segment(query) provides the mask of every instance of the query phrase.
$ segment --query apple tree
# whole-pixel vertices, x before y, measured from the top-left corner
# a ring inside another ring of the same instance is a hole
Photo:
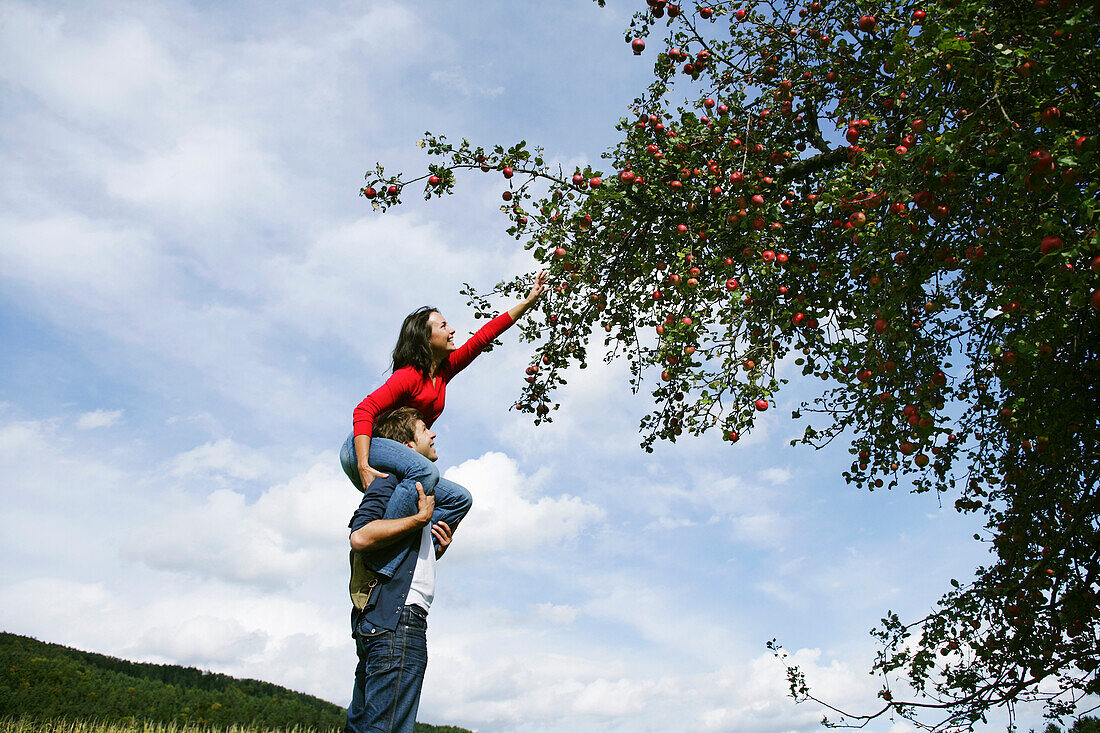
[[[872,671],[882,678],[879,708],[855,713],[836,711],[846,725],[897,715],[932,730],[970,730],[996,708],[1042,700],[1052,718],[1071,714],[1100,689],[1100,497],[1100,244],[1097,237],[1100,46],[1095,4],[1073,0],[885,0],[864,4],[767,0],[700,3],[641,2],[625,38],[633,54],[653,60],[653,81],[633,102],[603,163],[567,172],[525,145],[481,147],[426,133],[429,172],[416,179],[373,170],[362,192],[381,211],[400,203],[402,194],[423,180],[426,199],[453,192],[464,170],[500,176],[509,230],[555,278],[556,287],[522,328],[538,349],[515,407],[550,421],[564,370],[596,358],[628,360],[632,389],[652,391],[653,410],[641,423],[642,446],[714,429],[735,444],[796,373],[818,387],[792,418],[806,423],[801,442],[819,448],[838,438],[849,442],[853,461],[843,478],[866,489],[903,486],[949,494],[957,511],[982,515],[991,560],[966,582],[955,581],[925,618],[905,620],[890,612],[873,634],[882,643]],[[466,290],[482,316],[490,312],[495,298],[524,292],[519,277],[485,293]],[[792,695],[816,700],[799,668],[788,668]]]

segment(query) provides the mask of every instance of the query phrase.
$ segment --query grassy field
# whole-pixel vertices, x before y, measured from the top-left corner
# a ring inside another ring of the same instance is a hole
[[[135,720],[121,723],[90,720],[62,718],[42,719],[30,717],[0,719],[0,733],[332,733],[328,730],[320,731],[314,728],[295,726],[284,729],[274,729],[262,727],[234,725],[226,727],[170,723],[166,724]],[[416,733],[471,733],[465,729],[451,726],[435,726],[417,722]]]
[[[284,730],[275,730],[247,727],[235,725],[224,728],[215,726],[164,724],[149,723],[135,720],[129,723],[114,723],[75,719],[37,719],[24,717],[20,718],[0,720],[0,733],[322,733],[314,729],[294,727]]]

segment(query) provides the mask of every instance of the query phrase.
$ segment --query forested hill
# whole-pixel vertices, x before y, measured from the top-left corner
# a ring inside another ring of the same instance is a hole
[[[343,728],[345,709],[316,697],[257,680],[235,678],[188,667],[133,662],[44,642],[23,636],[0,631],[0,718],[15,716],[85,718],[112,720],[142,719],[156,723],[196,723],[214,726],[237,725],[273,729],[295,726],[325,731]],[[448,726],[431,726],[417,723],[416,733],[470,733],[464,729]],[[353,669],[348,668],[349,694]]]

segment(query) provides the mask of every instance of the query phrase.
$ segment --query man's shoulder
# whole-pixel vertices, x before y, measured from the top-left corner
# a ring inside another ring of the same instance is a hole
[[[391,471],[388,476],[373,479],[364,492],[359,506],[349,522],[349,526],[353,531],[372,521],[382,518],[389,501],[400,479]]]

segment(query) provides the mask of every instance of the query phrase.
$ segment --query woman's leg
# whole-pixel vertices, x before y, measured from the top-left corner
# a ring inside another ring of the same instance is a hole
[[[436,502],[432,522],[444,521],[453,532],[472,506],[472,497],[469,491],[464,487],[445,478],[440,478],[435,489]]]
[[[340,454],[340,461],[343,470],[355,487],[362,493],[365,489],[362,485],[358,469],[356,453],[354,445],[354,434],[350,434],[341,447]]]
[[[420,482],[426,494],[432,494],[439,477],[438,470],[431,461],[405,445],[385,438],[371,438],[369,460],[372,467],[383,472],[396,474],[402,481],[408,480],[413,500],[412,511],[398,516],[408,516],[415,513],[416,503],[415,482]],[[349,435],[341,448],[340,455],[341,465],[345,473],[360,492],[364,490],[358,469],[358,462],[353,435]]]

